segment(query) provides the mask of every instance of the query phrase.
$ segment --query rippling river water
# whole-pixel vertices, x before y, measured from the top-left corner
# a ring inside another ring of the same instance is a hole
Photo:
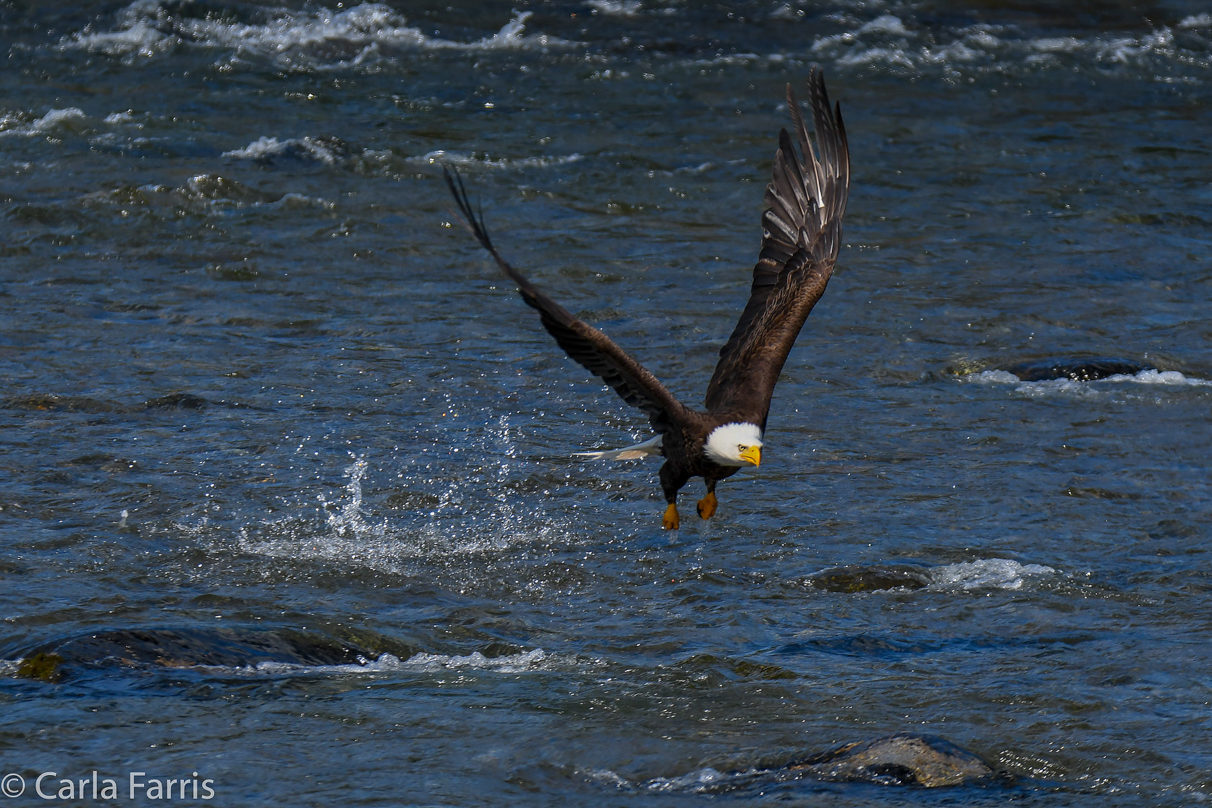
[[[468,5],[123,1],[75,6],[0,1],[0,354],[5,384],[0,410],[0,774],[20,774],[32,803],[37,775],[209,779],[222,805],[696,805],[719,802],[831,805],[1188,805],[1212,799],[1212,658],[1210,259],[1212,18],[1203,2],[859,0],[710,6],[664,0]],[[454,217],[439,165],[458,165],[503,253],[573,311],[609,332],[689,403],[697,403],[746,297],[787,81],[799,84],[819,62],[849,128],[853,183],[838,271],[800,338],[776,391],[762,469],[722,482],[718,516],[664,533],[655,463],[582,463],[572,452],[644,440],[647,423],[562,354]],[[941,790],[760,775],[794,758],[903,731],[942,736],[988,760],[997,777]],[[997,368],[1051,357],[1120,359],[1157,369],[1095,381],[1021,381]],[[820,584],[827,569],[894,564],[915,586],[864,592]]]

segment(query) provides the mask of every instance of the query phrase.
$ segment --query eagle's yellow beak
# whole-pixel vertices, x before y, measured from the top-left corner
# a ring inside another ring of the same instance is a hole
[[[761,455],[761,446],[747,446],[739,454],[740,458],[756,467],[760,465]]]

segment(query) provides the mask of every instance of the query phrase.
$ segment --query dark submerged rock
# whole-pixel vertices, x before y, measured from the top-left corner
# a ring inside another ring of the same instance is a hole
[[[3,406],[10,409],[38,411],[101,413],[116,412],[122,408],[108,402],[81,396],[65,396],[54,394],[31,394],[33,395],[15,396],[4,399]]]
[[[187,392],[179,392],[147,400],[140,405],[128,406],[87,397],[52,394],[34,394],[8,397],[0,400],[0,406],[9,409],[49,412],[78,412],[94,414],[103,413],[121,413],[145,411],[182,409],[201,410],[211,403],[204,398]]]
[[[68,678],[74,670],[109,666],[181,668],[206,667],[253,667],[266,661],[307,666],[365,664],[387,651],[406,658],[414,651],[405,647],[372,648],[370,644],[335,638],[321,633],[282,629],[205,628],[201,629],[121,629],[102,631],[48,643],[24,653],[17,671],[18,677],[54,682]]]
[[[824,753],[793,762],[787,766],[788,770],[829,781],[866,782],[889,785],[913,785],[930,788],[956,785],[993,776],[993,768],[978,756],[940,737],[902,733],[869,741],[846,744]]]
[[[799,678],[797,673],[781,666],[744,659],[731,659],[710,654],[697,654],[681,662],[677,666],[680,670],[693,671],[696,675],[706,672],[714,672],[727,679],[789,680]]]
[[[141,409],[147,410],[164,409],[201,409],[207,406],[209,402],[200,396],[188,393],[174,393],[168,395],[148,400],[141,405]]]
[[[1154,366],[1135,361],[1109,358],[1083,359],[1051,358],[1008,365],[997,368],[1015,375],[1022,381],[1029,382],[1065,379],[1076,381],[1092,381],[1116,375],[1133,375],[1146,370],[1157,370]]]
[[[810,577],[808,581],[813,587],[831,592],[844,593],[858,593],[902,588],[907,589],[920,589],[931,584],[931,578],[925,569],[908,565],[849,565],[825,570]]]

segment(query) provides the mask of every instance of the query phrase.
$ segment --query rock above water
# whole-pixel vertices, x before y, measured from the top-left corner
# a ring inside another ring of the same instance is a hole
[[[786,768],[791,771],[830,781],[867,782],[890,785],[915,785],[925,787],[952,786],[992,776],[994,770],[980,757],[937,736],[902,733],[869,741],[846,744],[830,751],[791,763]]]
[[[812,586],[829,592],[848,593],[858,593],[902,588],[907,589],[920,589],[931,584],[930,574],[923,568],[907,565],[849,565],[825,570],[810,577],[808,581]]]
[[[1134,375],[1145,370],[1157,370],[1152,366],[1144,363],[1128,360],[1105,358],[1089,359],[1053,358],[1019,363],[996,368],[1011,373],[1024,382],[1046,381],[1064,379],[1075,381],[1092,381],[1116,375]]]

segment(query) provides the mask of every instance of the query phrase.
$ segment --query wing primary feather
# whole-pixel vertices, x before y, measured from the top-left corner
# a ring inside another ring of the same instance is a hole
[[[622,399],[645,413],[656,430],[662,433],[684,420],[688,411],[661,383],[656,377],[602,332],[574,316],[532,283],[501,256],[490,239],[481,210],[472,207],[466,189],[458,172],[443,166],[446,183],[459,209],[464,224],[505,273],[516,285],[524,301],[539,312],[542,324],[569,356],[613,388]]]
[[[820,68],[813,66],[807,82],[816,138],[813,148],[795,91],[787,86],[787,103],[794,133],[780,132],[771,181],[766,188],[762,248],[754,270],[749,300],[729,340],[720,350],[720,359],[708,388],[705,402],[709,412],[741,415],[764,428],[773,389],[782,367],[807,316],[824,291],[833,270],[841,240],[841,221],[848,200],[849,153],[839,104],[831,107]]]
[[[819,162],[808,137],[807,130],[802,116],[800,104],[791,84],[788,84],[786,89],[788,105],[805,167],[812,177],[813,182],[807,191],[813,198],[818,199],[822,198],[823,182],[818,170]],[[789,146],[784,148],[780,137],[780,153],[785,153],[791,163],[798,164],[795,152]],[[815,73],[810,73],[810,85],[815,77]]]
[[[810,141],[807,137],[807,129],[804,122],[799,102],[792,85],[788,84],[786,90],[787,102],[800,149],[806,160],[810,162],[815,158]]]

